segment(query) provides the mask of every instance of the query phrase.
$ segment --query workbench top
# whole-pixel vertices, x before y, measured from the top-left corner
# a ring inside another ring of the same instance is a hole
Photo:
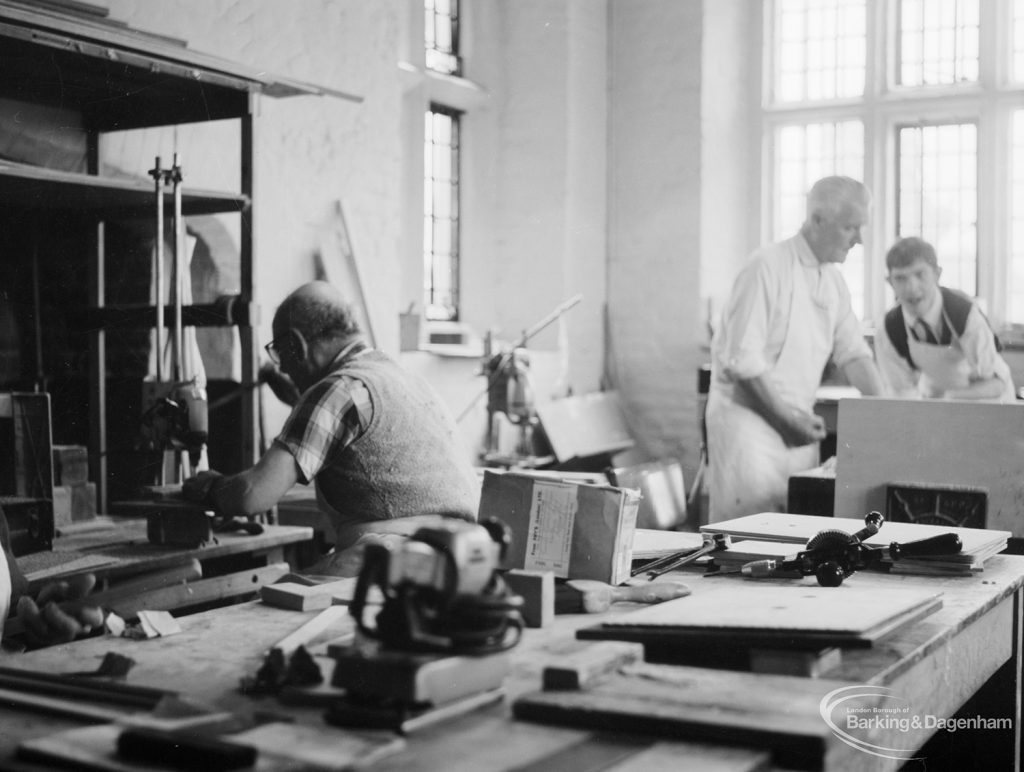
[[[949,579],[861,572],[846,581],[879,590],[922,588],[942,593],[943,608],[869,649],[844,651],[841,663],[817,679],[670,665],[674,678],[687,687],[673,689],[677,712],[696,708],[705,716],[726,713],[745,716],[750,725],[787,724],[817,727],[822,747],[819,767],[833,769],[866,768],[895,769],[899,763],[872,756],[849,746],[831,734],[817,712],[820,701],[832,689],[861,684],[889,687],[922,713],[950,717],[997,672],[1019,692],[1021,587],[1024,582],[1024,557],[1000,555],[989,559],[982,575]],[[502,770],[515,768],[582,769],[561,763],[585,757],[621,760],[618,770],[649,768],[669,758],[686,758],[698,768],[751,769],[775,749],[770,741],[763,747],[735,748],[727,739],[711,744],[690,741],[715,736],[705,731],[665,739],[513,720],[511,703],[519,696],[539,690],[543,661],[573,645],[576,630],[636,609],[636,604],[616,604],[602,615],[561,615],[546,629],[528,629],[514,653],[504,701],[406,737],[406,748],[374,764],[374,770]],[[182,634],[144,641],[94,638],[23,654],[4,664],[49,672],[93,670],[108,651],[128,655],[137,663],[126,680],[131,683],[172,689],[217,709],[282,711],[330,736],[343,737],[345,731],[324,724],[321,708],[287,707],[267,698],[257,701],[236,691],[240,678],[254,674],[268,649],[317,613],[281,610],[253,602],[180,618]],[[0,763],[9,760],[19,738],[38,736],[75,724],[0,707]],[[712,582],[731,582],[740,593],[748,580],[733,576],[704,581],[699,573],[676,573],[698,593]],[[345,617],[312,645],[351,630],[352,621]],[[992,706],[995,711],[1014,710],[1012,700]],[[934,729],[912,736],[921,745]]]
[[[151,544],[147,536],[147,522],[145,518],[103,518],[88,527],[55,538],[53,553],[39,553],[18,558],[19,565],[25,573],[33,591],[48,581],[88,571],[94,573],[101,581],[178,566],[195,559],[203,561],[235,555],[264,553],[312,540],[313,529],[303,526],[262,525],[263,533],[251,534],[236,531],[215,533],[212,540],[200,546],[186,547]]]

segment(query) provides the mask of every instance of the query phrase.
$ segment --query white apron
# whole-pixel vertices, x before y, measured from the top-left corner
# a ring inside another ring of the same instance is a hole
[[[747,404],[747,398],[740,388],[720,388],[715,382],[709,395],[706,418],[708,430],[709,521],[714,522],[766,511],[786,512],[789,478],[791,474],[812,468],[819,463],[817,443],[797,448],[789,448],[778,433]],[[803,410],[812,410],[823,370],[833,350],[834,309],[813,299],[803,269],[794,250],[793,288],[787,334],[778,359],[767,375],[786,403]]]
[[[949,345],[945,345],[920,341],[908,333],[908,344],[909,352],[915,366],[922,374],[918,389],[925,397],[940,397],[948,390],[965,388],[969,385],[971,366],[958,342],[958,337],[953,330],[953,342]],[[1015,402],[1015,395],[1011,380],[1007,376],[1004,380],[1004,393],[998,398],[1004,401]],[[947,318],[946,323],[951,332],[954,328]]]

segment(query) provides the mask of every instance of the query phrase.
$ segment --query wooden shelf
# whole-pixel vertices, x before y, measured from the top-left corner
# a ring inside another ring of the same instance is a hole
[[[154,207],[154,182],[137,179],[116,179],[84,174],[58,171],[22,164],[0,161],[0,203],[27,209],[71,209],[97,215],[151,215]],[[240,194],[182,188],[182,211],[187,215],[239,212],[248,209],[249,197]],[[163,195],[169,212],[173,206],[173,196],[169,190]]]

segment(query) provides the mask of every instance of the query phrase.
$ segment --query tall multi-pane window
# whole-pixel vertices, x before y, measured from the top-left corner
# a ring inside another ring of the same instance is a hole
[[[789,125],[778,127],[775,136],[775,209],[774,238],[778,240],[792,235],[798,231],[806,216],[806,194],[815,181],[824,176],[838,174],[863,180],[864,170],[864,151],[863,124],[858,120]],[[855,308],[862,308],[864,303],[864,257],[862,245],[849,251],[844,267],[844,274],[848,283]]]
[[[433,105],[425,114],[424,129],[424,208],[423,253],[424,297],[425,316],[428,320],[455,321],[459,315],[459,118],[458,113]]]
[[[898,40],[899,84],[905,86],[919,86],[976,81],[979,75],[979,0],[900,0],[899,31]]]
[[[1012,144],[1012,204],[1011,215],[1012,237],[1012,250],[1010,258],[1009,275],[1010,294],[1009,301],[1009,318],[1013,320],[1024,320],[1024,110],[1016,110],[1013,117]]]
[[[918,236],[930,242],[941,257],[943,283],[972,295],[977,292],[977,130],[974,123],[900,127],[898,131],[898,169],[897,236]]]
[[[858,311],[868,323],[878,320],[892,299],[885,285],[884,253],[898,237],[916,235],[934,243],[943,270],[942,283],[979,297],[995,322],[1024,325],[1024,0],[768,0],[765,13],[766,76],[761,138],[767,154],[763,168],[771,178],[766,190],[764,237],[779,238],[794,232],[809,185],[822,174],[841,173],[862,179],[873,192],[874,203],[862,253],[851,253],[843,269]]]
[[[427,68],[439,72],[456,75],[460,73],[461,65],[459,57],[459,15],[458,10],[459,0],[424,0],[425,22],[425,50]]]
[[[782,102],[810,101],[851,97],[862,94],[864,88],[866,24],[864,10],[865,0],[837,0],[830,2],[815,0],[776,0],[774,24],[776,45],[773,50],[775,66],[775,99]]]
[[[1013,78],[1017,81],[1024,81],[1024,0],[1013,0],[1012,12],[1013,16],[1011,23],[1012,37],[1010,48],[1012,60],[1012,66],[1011,70]]]

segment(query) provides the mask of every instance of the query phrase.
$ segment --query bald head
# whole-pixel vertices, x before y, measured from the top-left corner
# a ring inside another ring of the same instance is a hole
[[[292,328],[299,331],[307,341],[322,337],[348,338],[361,333],[358,324],[354,318],[350,307],[335,287],[324,281],[314,281],[303,285],[294,291],[281,303],[274,316],[273,327],[275,338]]]
[[[322,281],[315,281],[303,285],[290,294],[277,309],[273,321],[273,340],[271,344],[276,351],[280,368],[292,381],[301,393],[322,377],[340,352],[360,335],[360,329],[352,314],[351,309],[334,286]]]

